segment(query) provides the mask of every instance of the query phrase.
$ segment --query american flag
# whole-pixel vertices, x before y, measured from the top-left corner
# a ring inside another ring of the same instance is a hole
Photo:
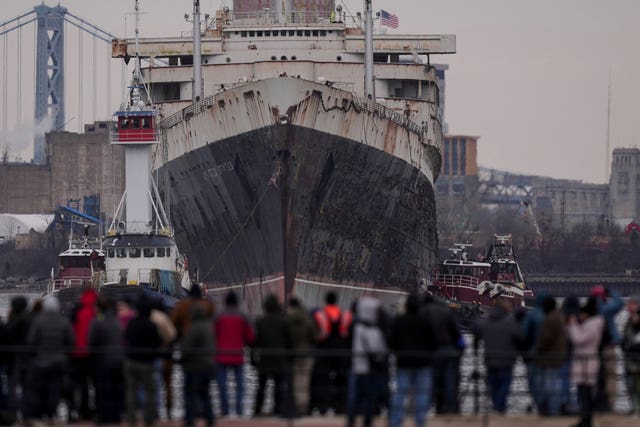
[[[394,29],[398,28],[399,23],[398,22],[398,18],[395,14],[391,14],[385,10],[381,10],[381,25],[384,25]]]

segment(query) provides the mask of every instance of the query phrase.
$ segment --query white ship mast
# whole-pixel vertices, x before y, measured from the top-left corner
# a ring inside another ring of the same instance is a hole
[[[152,168],[151,147],[159,142],[159,135],[156,129],[156,120],[158,112],[152,105],[148,92],[145,88],[142,77],[139,50],[139,6],[136,0],[135,5],[136,26],[135,30],[136,40],[136,52],[135,65],[128,104],[115,113],[118,119],[117,128],[111,135],[111,143],[125,145],[125,192],[110,227],[110,231],[122,232],[132,234],[145,234],[157,231],[158,226],[167,232],[168,224],[162,205],[153,201],[159,199],[154,187],[151,174]],[[124,230],[120,220],[123,201],[125,216]],[[157,224],[153,224],[154,210],[156,214]],[[145,95],[143,100],[143,90]]]

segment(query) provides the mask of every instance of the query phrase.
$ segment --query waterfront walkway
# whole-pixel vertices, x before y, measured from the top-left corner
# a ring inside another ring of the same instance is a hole
[[[552,417],[544,418],[533,415],[513,415],[501,416],[492,414],[487,416],[477,415],[451,416],[437,416],[428,419],[427,427],[561,427],[569,427],[577,422],[577,417]],[[246,426],[257,427],[343,427],[346,423],[345,417],[308,417],[291,420],[286,420],[279,418],[264,417],[248,419],[232,419],[226,418],[217,420],[216,427],[242,427]],[[594,427],[636,427],[640,425],[640,418],[628,415],[596,415],[594,419]],[[155,427],[181,427],[185,424],[180,420],[158,422]],[[388,427],[386,418],[379,417],[375,419],[373,427]],[[94,427],[94,424],[84,423],[75,423],[75,427]],[[405,420],[404,427],[414,427],[413,420]],[[360,427],[362,421],[360,417],[355,424]],[[204,426],[204,422],[195,425]]]

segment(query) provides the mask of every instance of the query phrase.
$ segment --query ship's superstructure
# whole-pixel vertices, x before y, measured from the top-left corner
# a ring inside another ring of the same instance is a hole
[[[240,287],[250,309],[257,308],[262,294],[274,290],[284,297],[295,293],[310,305],[320,303],[327,289],[338,290],[343,304],[364,292],[375,292],[390,302],[428,277],[436,260],[437,238],[433,184],[440,170],[442,130],[441,106],[436,74],[428,59],[430,54],[455,53],[455,37],[379,34],[372,36],[373,78],[365,83],[365,24],[359,17],[348,17],[332,0],[284,1],[235,1],[232,9],[219,10],[201,31],[203,36],[139,40],[138,55],[149,58],[151,66],[143,70],[143,79],[162,114],[163,142],[154,147],[153,168],[165,185],[177,239],[210,291]],[[132,56],[131,41],[113,40],[114,57]],[[195,81],[202,79],[203,97],[192,96]],[[198,78],[191,64],[202,63]],[[199,46],[202,56],[194,55],[194,46]]]
[[[160,296],[170,305],[183,296],[190,283],[183,256],[178,251],[173,235],[173,228],[168,219],[152,176],[152,147],[160,142],[162,133],[158,126],[158,112],[147,93],[140,70],[140,57],[136,54],[136,63],[127,101],[115,114],[117,120],[110,134],[110,143],[125,146],[125,192],[102,243],[102,248],[105,254],[105,269],[106,277],[101,288],[102,292],[124,293],[132,289],[136,292],[145,292]],[[136,1],[136,22],[138,17],[138,2]]]

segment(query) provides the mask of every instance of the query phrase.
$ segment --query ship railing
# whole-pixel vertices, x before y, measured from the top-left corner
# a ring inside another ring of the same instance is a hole
[[[86,238],[88,239],[80,238],[75,238],[70,240],[69,249],[81,249],[92,248],[98,250],[101,245],[101,238]]]
[[[139,132],[129,131],[120,132],[117,130],[112,130],[109,134],[109,139],[110,143],[116,143],[114,144],[123,143],[139,142],[142,143],[159,143],[162,135],[160,129],[146,129]]]
[[[419,125],[408,117],[396,111],[392,110],[377,102],[371,99],[356,97],[358,96],[353,96],[352,101],[356,108],[367,111],[379,117],[385,118],[394,122],[413,133],[418,134],[422,140],[429,130],[426,125]]]
[[[432,281],[434,285],[441,286],[463,286],[472,288],[477,289],[478,285],[480,281],[477,277],[465,275],[447,274],[443,274],[439,273],[434,275]]]
[[[338,23],[339,18],[334,15],[332,23],[332,15],[330,12],[312,11],[277,11],[266,10],[255,12],[236,12],[230,11],[223,19],[220,26],[216,21],[216,26],[224,27],[249,26],[254,25],[258,26],[271,25],[269,26],[278,25],[286,26],[297,25],[323,24]]]
[[[51,292],[63,289],[75,287],[81,287],[90,282],[92,278],[81,276],[77,276],[78,277],[57,278],[52,281],[52,285],[50,286],[49,291]]]

